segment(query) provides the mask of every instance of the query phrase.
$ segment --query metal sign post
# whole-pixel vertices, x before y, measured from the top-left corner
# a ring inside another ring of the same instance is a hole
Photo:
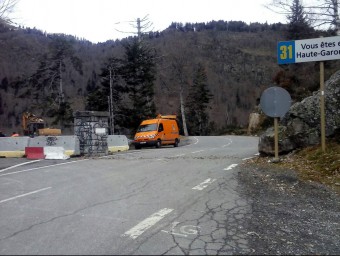
[[[274,147],[275,152],[275,156],[274,160],[277,161],[279,161],[278,148],[278,119],[276,116],[274,119],[274,132],[275,136],[274,134],[275,140],[274,138],[275,142],[275,149]]]
[[[321,114],[320,112],[321,120],[321,144],[322,150],[324,153],[326,149],[325,136],[325,99],[324,76],[324,62],[320,62],[320,103],[320,108]]]
[[[273,162],[279,162],[278,146],[279,142],[278,135],[278,118],[284,116],[290,108],[291,104],[291,98],[288,92],[284,89],[280,87],[274,86],[265,90],[262,94],[260,100],[260,104],[261,108],[265,114],[271,117],[274,117],[274,145],[275,157]]]

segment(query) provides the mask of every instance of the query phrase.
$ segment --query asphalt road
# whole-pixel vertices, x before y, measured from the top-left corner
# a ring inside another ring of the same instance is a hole
[[[237,193],[238,182],[235,174],[239,164],[257,153],[258,137],[220,136],[218,137],[191,137],[191,144],[178,147],[146,148],[139,150],[131,150],[100,158],[74,158],[66,160],[46,160],[36,161],[0,159],[0,254],[113,254],[146,255],[173,254],[177,255],[190,254],[248,254],[252,251],[249,246],[248,234],[244,225],[250,217],[251,205]]]

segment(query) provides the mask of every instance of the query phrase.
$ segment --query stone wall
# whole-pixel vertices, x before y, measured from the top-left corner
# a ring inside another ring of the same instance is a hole
[[[78,135],[80,146],[80,154],[87,156],[99,156],[108,154],[108,146],[107,142],[109,125],[108,124],[108,119],[109,115],[108,112],[90,111],[78,111],[74,113],[74,132],[77,137]]]

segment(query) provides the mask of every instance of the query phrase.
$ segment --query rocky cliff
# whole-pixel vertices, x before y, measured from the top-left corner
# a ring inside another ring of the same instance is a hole
[[[279,153],[286,153],[298,148],[302,148],[307,146],[319,144],[321,142],[320,91],[318,91],[313,93],[313,95],[304,99],[300,102],[293,104],[290,109],[280,121],[279,132]],[[340,70],[335,72],[325,84],[325,101],[326,137],[332,137],[340,133]],[[259,151],[261,154],[274,155],[274,128],[269,128],[261,135],[259,143]]]

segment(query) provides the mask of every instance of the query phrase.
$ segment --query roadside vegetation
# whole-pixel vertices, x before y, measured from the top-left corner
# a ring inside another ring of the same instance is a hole
[[[280,155],[280,162],[276,163],[271,163],[271,156],[253,158],[250,162],[254,164],[265,165],[274,165],[280,169],[290,169],[296,171],[300,179],[304,181],[311,181],[321,183],[331,188],[340,194],[340,147],[339,138],[336,138],[330,139],[326,142],[326,150],[323,152],[320,145],[311,146],[303,149],[294,151],[286,155]]]

